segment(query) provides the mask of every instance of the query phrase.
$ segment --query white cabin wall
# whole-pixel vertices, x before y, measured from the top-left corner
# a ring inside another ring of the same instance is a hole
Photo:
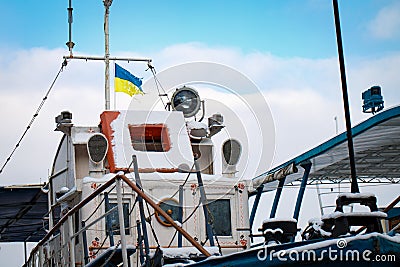
[[[74,175],[75,173],[74,168],[74,164],[72,160],[74,156],[73,153],[71,138],[69,136],[65,135],[62,139],[60,143],[59,147],[54,160],[53,167],[51,175],[53,195],[61,190],[62,187],[66,187],[70,189],[75,186],[75,180]]]
[[[247,186],[245,181],[239,181],[218,176],[202,175],[207,197],[210,200],[223,198],[230,200],[232,236],[218,236],[219,242],[222,247],[230,246],[222,250],[224,255],[234,252],[243,250],[239,247],[244,240],[249,246],[248,231],[237,231],[237,228],[249,228],[248,215],[249,215],[248,204]],[[171,197],[185,180],[188,175],[185,173],[140,173],[142,184],[146,194],[152,198],[154,202],[159,203],[162,199]],[[200,196],[196,175],[193,172],[190,176],[184,187],[184,202],[183,219],[186,219],[192,212],[199,202]],[[182,226],[192,237],[197,238],[199,242],[206,239],[205,223],[202,205],[200,206],[188,222]],[[105,203],[100,203],[105,196],[101,194],[81,209],[81,216],[80,220],[87,220],[86,224],[88,224],[105,213]],[[159,223],[154,215],[151,218],[152,225],[156,233],[161,246],[167,246],[175,232],[174,227],[167,227]],[[89,247],[94,245],[96,236],[100,245],[106,236],[106,232],[105,219],[103,218],[94,225],[90,227],[87,233],[87,243]],[[82,198],[86,197],[93,193],[98,187],[113,176],[109,175],[102,178],[85,177],[82,181]],[[138,204],[136,204],[135,208],[130,218],[130,233],[126,239],[128,245],[135,245],[137,241],[136,220],[140,220]],[[135,195],[130,187],[124,184],[123,189],[123,201],[129,203],[130,210],[135,200]],[[154,238],[149,224],[146,224],[150,245],[153,249],[157,244]],[[109,194],[109,199],[111,203],[116,203],[117,198],[115,188]],[[192,247],[192,245],[183,237],[183,246]],[[171,246],[176,247],[178,243],[177,234]],[[120,236],[115,234],[114,239],[115,244],[120,240]],[[146,203],[144,203],[146,217],[149,216]],[[105,248],[109,247],[109,239],[104,242]],[[154,209],[149,206],[150,214],[154,214]],[[179,195],[175,194],[174,199],[179,200]],[[94,214],[88,221],[87,219],[94,212]],[[133,177],[133,174],[126,174],[129,176]],[[208,241],[205,246],[210,246]],[[82,248],[82,242],[78,245]],[[80,259],[84,256],[80,253]],[[100,207],[95,211],[98,204]],[[136,258],[135,254],[132,258]],[[79,153],[76,153],[78,158]]]
[[[75,169],[76,175],[76,180],[77,191],[81,191],[82,184],[82,180],[83,178],[88,176],[89,174],[89,158],[87,150],[87,146],[82,144],[78,144],[80,145],[74,145],[75,151],[75,161],[76,171]]]

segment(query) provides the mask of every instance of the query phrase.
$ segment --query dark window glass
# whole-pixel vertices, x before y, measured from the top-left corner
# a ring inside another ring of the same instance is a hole
[[[171,145],[169,137],[168,128],[163,124],[144,124],[140,125],[128,125],[130,133],[131,140],[133,148],[138,151],[166,152],[170,150]]]
[[[116,209],[108,215],[107,214],[106,219],[110,221],[111,229],[113,230],[113,234],[116,235],[120,235],[120,226],[118,213],[118,209]],[[123,203],[124,222],[125,230],[125,234],[128,235],[130,234],[130,229],[129,210],[129,203]],[[110,203],[109,205],[109,209],[106,209],[106,212],[111,209],[117,206],[117,203]]]
[[[232,234],[231,223],[231,215],[230,200],[228,199],[220,199],[216,200],[209,200],[208,208],[211,214],[211,219],[213,224],[214,234],[218,236],[231,236]]]

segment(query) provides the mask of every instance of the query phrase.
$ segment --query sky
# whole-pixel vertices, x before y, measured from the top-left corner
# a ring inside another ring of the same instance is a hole
[[[330,0],[236,1],[163,1],[159,0],[147,1],[114,0],[110,9],[110,56],[139,57],[151,58],[158,72],[177,65],[190,62],[211,62],[225,65],[242,73],[256,84],[268,105],[273,118],[274,150],[271,160],[257,167],[257,172],[262,172],[307,150],[334,136],[336,132],[335,116],[339,132],[343,131],[345,126],[343,113],[332,4]],[[61,65],[63,55],[69,55],[65,44],[68,40],[68,20],[67,13],[68,1],[1,1],[0,30],[0,105],[2,125],[0,144],[0,165],[4,162],[20,137],[54,78]],[[374,85],[381,85],[386,107],[399,105],[400,99],[398,68],[400,64],[400,0],[353,0],[339,2],[352,122],[356,124],[369,117],[361,111],[361,93]],[[46,181],[61,133],[54,132],[54,118],[63,110],[71,110],[76,125],[96,125],[103,107],[104,64],[98,62],[70,61],[58,80],[39,116],[0,177],[1,185],[36,183]],[[101,0],[95,1],[72,1],[73,9],[72,39],[75,44],[74,55],[102,56],[104,52],[103,21],[104,8]],[[151,77],[144,64],[136,63],[122,63],[126,68],[145,80]],[[132,99],[123,95],[117,95],[117,107],[125,107]],[[0,260],[6,259],[8,250],[17,247],[0,245]],[[388,193],[381,204],[390,202],[395,194]],[[311,190],[305,197],[315,202],[315,192]],[[213,99],[213,94],[204,89],[208,99]],[[19,266],[20,258],[18,262],[10,262],[8,266]],[[291,190],[286,195],[290,200]]]

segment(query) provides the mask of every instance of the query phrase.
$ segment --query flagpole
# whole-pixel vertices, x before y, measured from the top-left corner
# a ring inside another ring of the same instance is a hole
[[[116,105],[117,99],[116,101],[117,95],[115,89],[113,90],[114,92],[114,110],[116,110]],[[114,73],[115,71],[115,61],[114,63]]]
[[[109,63],[109,59],[110,55],[109,50],[109,8],[112,4],[112,0],[103,0],[104,5],[105,9],[104,22],[105,44],[105,110],[109,110],[110,108],[110,92]]]

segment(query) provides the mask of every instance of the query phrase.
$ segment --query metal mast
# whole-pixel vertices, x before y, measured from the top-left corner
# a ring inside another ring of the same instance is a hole
[[[334,13],[336,34],[340,67],[341,78],[342,88],[343,100],[345,115],[347,135],[348,147],[350,164],[351,174],[351,193],[359,193],[359,189],[357,181],[356,172],[354,150],[354,146],[353,144],[352,133],[350,115],[348,95],[345,68],[342,40],[340,22],[338,4],[338,0],[333,0]]]
[[[69,49],[69,55],[62,57],[66,60],[76,59],[88,61],[89,60],[101,60],[105,62],[105,110],[110,110],[110,71],[109,64],[110,60],[120,61],[135,62],[147,62],[147,65],[151,67],[150,63],[153,60],[146,58],[124,58],[114,57],[110,58],[109,45],[109,9],[111,5],[113,0],[102,0],[105,8],[104,23],[105,45],[105,53],[104,57],[90,56],[75,56],[72,51],[74,44],[72,41],[72,10],[73,12],[72,4],[72,0],[69,0],[68,14],[69,32],[69,40],[66,44]]]
[[[72,0],[69,0],[69,7],[67,8],[68,12],[68,16],[69,32],[69,40],[66,44],[69,49],[70,55],[71,58],[73,55],[72,48],[73,50],[74,44],[72,41],[72,30],[73,16],[72,12],[73,12],[72,4]]]
[[[109,63],[110,59],[109,46],[109,9],[112,3],[112,0],[103,0],[104,5],[105,9],[104,22],[105,44],[105,110],[110,110],[110,78]]]

